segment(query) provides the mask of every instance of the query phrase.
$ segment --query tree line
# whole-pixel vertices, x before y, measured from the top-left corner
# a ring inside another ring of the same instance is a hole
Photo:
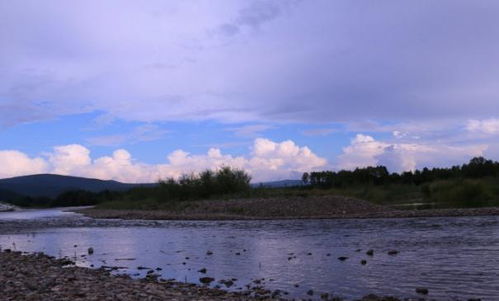
[[[174,202],[189,200],[208,199],[212,197],[244,193],[249,191],[251,178],[245,171],[228,167],[223,167],[215,171],[207,170],[197,174],[184,175],[177,179],[171,178],[159,181],[158,184],[150,187],[138,187],[125,191],[111,191],[107,190],[100,192],[93,192],[82,190],[72,190],[63,193],[54,198],[46,197],[19,196],[5,201],[21,207],[53,207],[76,206],[84,206],[95,205],[106,202],[116,202],[125,201],[140,202],[146,200],[152,200],[159,203]]]
[[[374,185],[397,184],[411,184],[418,185],[438,180],[445,180],[462,178],[469,179],[473,179],[499,176],[499,162],[486,159],[483,157],[474,157],[466,164],[453,166],[449,168],[424,168],[420,170],[401,172],[403,173],[390,173],[385,166],[358,168],[352,171],[345,170],[337,171],[305,172],[302,177],[302,181],[311,187],[328,188],[342,188],[355,185],[363,185],[370,184]]]

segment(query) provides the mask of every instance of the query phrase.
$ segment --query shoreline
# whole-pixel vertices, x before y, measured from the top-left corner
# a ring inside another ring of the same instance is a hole
[[[217,300],[257,300],[248,294],[252,291],[242,292],[230,292],[205,286],[160,279],[155,276],[150,276],[143,279],[133,279],[126,275],[113,275],[107,270],[102,268],[96,269],[78,267],[71,261],[67,259],[58,259],[41,253],[25,254],[7,249],[0,252],[0,291],[2,291],[2,300],[127,300],[204,300],[208,301]],[[260,295],[266,300],[265,295]]]
[[[375,204],[358,199],[336,196],[321,196],[317,197],[300,197],[256,199],[215,200],[201,201],[193,201],[182,203],[184,209],[153,209],[149,210],[133,209],[113,209],[89,208],[71,211],[79,213],[91,218],[102,219],[148,220],[204,220],[208,221],[225,220],[282,220],[305,219],[368,219],[401,218],[436,217],[494,216],[499,215],[499,207],[433,209],[403,210]]]
[[[204,301],[225,300],[288,300],[283,296],[281,291],[271,291],[261,287],[255,287],[245,291],[237,292],[231,292],[207,286],[162,279],[153,273],[141,279],[133,279],[127,275],[113,275],[106,269],[102,268],[94,269],[75,266],[73,262],[65,258],[59,259],[40,253],[30,254],[6,249],[0,251],[0,288],[3,300],[68,300],[116,300],[129,301],[150,300],[154,301],[167,300],[200,300]],[[399,301],[403,300],[393,297],[382,297],[374,295],[368,295],[356,300],[361,301]],[[340,297],[321,296],[321,300],[343,301]],[[423,298],[418,300],[427,300]]]

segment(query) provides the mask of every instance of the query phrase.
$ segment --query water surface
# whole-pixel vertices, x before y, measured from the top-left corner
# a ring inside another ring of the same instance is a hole
[[[429,297],[446,300],[453,299],[482,298],[482,300],[499,300],[499,217],[431,218],[406,219],[241,221],[212,221],[163,221],[141,227],[126,221],[117,221],[109,227],[55,227],[26,230],[19,233],[0,235],[0,246],[30,252],[39,251],[58,257],[68,256],[74,258],[80,266],[120,266],[118,273],[127,273],[137,277],[144,276],[147,271],[138,267],[161,268],[156,271],[161,277],[196,283],[200,277],[209,276],[218,280],[236,278],[235,284],[231,289],[237,290],[257,279],[266,279],[260,284],[267,288],[288,291],[291,297],[310,297],[305,293],[312,288],[316,298],[321,292],[348,298],[357,298],[370,293],[403,297],[416,297],[415,287],[427,287],[430,292]],[[55,212],[34,213],[24,218],[53,220],[68,215]],[[95,250],[94,255],[86,255],[89,246]],[[369,249],[374,249],[374,257],[364,254]],[[12,219],[12,213],[1,213],[0,218],[7,216]],[[397,255],[387,255],[390,250],[400,251]],[[337,259],[341,256],[349,257],[344,262]],[[197,271],[203,268],[207,269],[206,275]],[[361,265],[360,260],[368,260],[366,265]],[[214,254],[207,255],[208,250]]]

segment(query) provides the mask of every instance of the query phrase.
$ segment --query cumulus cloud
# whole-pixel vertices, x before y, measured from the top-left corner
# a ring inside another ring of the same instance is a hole
[[[343,149],[343,153],[338,158],[338,168],[343,169],[353,169],[357,167],[361,167],[381,165],[387,166],[390,171],[395,172],[407,171],[425,167],[446,166],[457,164],[461,164],[473,157],[483,155],[488,146],[483,144],[469,145],[452,145],[432,143],[398,143],[386,142],[377,140],[370,136],[359,134],[351,141],[351,144]]]
[[[308,147],[296,145],[292,140],[277,142],[262,138],[257,138],[254,142],[250,154],[246,156],[234,156],[222,153],[221,149],[215,148],[209,149],[206,154],[191,154],[182,150],[177,150],[168,154],[166,163],[160,164],[147,164],[135,161],[129,152],[123,149],[117,149],[112,155],[91,159],[90,150],[83,146],[75,144],[55,147],[51,153],[45,154],[45,158],[30,158],[26,155],[17,151],[0,151],[0,164],[5,167],[0,173],[0,177],[6,177],[45,172],[69,175],[91,177],[102,179],[112,179],[125,182],[154,182],[165,177],[178,177],[182,175],[201,171],[205,169],[214,169],[227,166],[246,170],[251,174],[255,182],[282,179],[287,179],[303,172],[326,166],[327,161],[313,153]]]
[[[48,168],[48,164],[44,159],[39,157],[35,158],[30,158],[25,154],[21,152],[13,150],[4,150],[0,152],[0,178],[25,175],[31,174],[35,174],[47,172]]]

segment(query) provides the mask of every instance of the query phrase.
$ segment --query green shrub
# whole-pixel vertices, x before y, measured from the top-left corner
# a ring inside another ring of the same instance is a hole
[[[471,180],[467,179],[468,180],[448,181],[444,181],[433,183],[431,184],[429,189],[430,193],[430,200],[437,203],[453,207],[480,207],[487,206],[494,197],[493,193],[488,188],[486,184],[482,181]]]

